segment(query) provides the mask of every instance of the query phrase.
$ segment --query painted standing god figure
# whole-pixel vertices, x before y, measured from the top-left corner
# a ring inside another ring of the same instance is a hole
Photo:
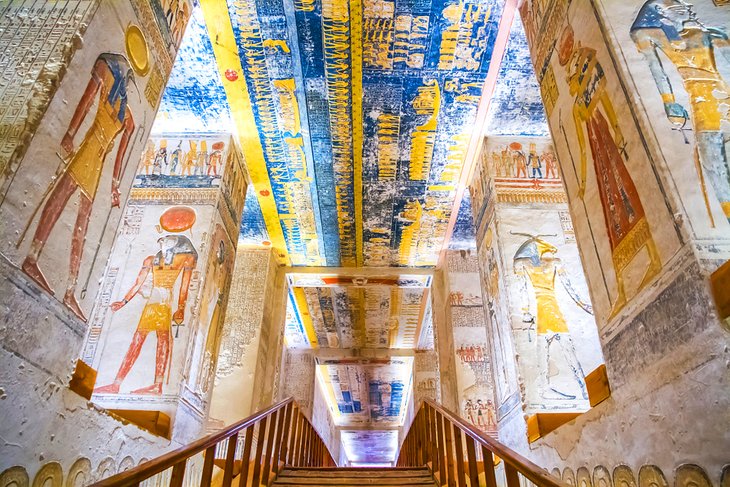
[[[597,50],[579,45],[575,46],[573,29],[569,24],[564,30],[559,41],[558,59],[560,64],[567,68],[569,93],[575,97],[573,108],[573,117],[580,150],[580,183],[578,195],[582,200],[585,192],[587,159],[586,134],[596,176],[596,181],[611,249],[613,264],[616,275],[618,296],[613,304],[612,317],[626,304],[624,272],[640,251],[645,247],[650,261],[638,289],[644,288],[661,269],[660,258],[649,227],[641,200],[623,159],[627,156],[624,139],[617,116],[607,90],[605,73],[597,58]]]
[[[135,126],[131,111],[128,105],[128,87],[134,80],[133,68],[139,75],[144,72],[138,61],[132,56],[133,64],[122,54],[104,53],[99,56],[94,65],[89,82],[77,106],[68,128],[61,142],[62,149],[70,155],[61,174],[50,192],[43,208],[28,254],[21,267],[24,272],[48,293],[53,294],[51,287],[38,265],[38,259],[53,229],[73,194],[80,190],[78,212],[71,239],[68,284],[63,300],[64,304],[81,319],[87,320],[75,296],[86,234],[106,157],[114,147],[117,136],[122,133],[114,164],[111,189],[111,207],[120,207],[119,187],[122,174],[122,163]],[[99,94],[98,106],[94,119],[74,153],[74,139]]]
[[[558,249],[538,236],[523,234],[529,237],[518,249],[514,256],[514,272],[523,278],[523,295],[527,298],[527,280],[532,285],[537,315],[535,319],[530,312],[529,300],[523,308],[523,321],[530,323],[536,322],[536,330],[540,356],[540,378],[543,399],[575,399],[575,396],[560,390],[552,384],[549,373],[551,350],[554,344],[558,344],[581,390],[583,399],[587,399],[583,370],[577,358],[566,320],[560,308],[555,291],[555,281],[557,277],[574,302],[587,313],[592,314],[592,306],[581,299],[568,278],[559,258],[555,255]]]
[[[160,216],[160,228],[175,234],[166,235],[158,239],[160,249],[157,253],[146,258],[134,284],[121,300],[111,304],[112,311],[117,312],[139,294],[149,274],[152,274],[152,286],[143,309],[131,343],[112,384],[96,388],[95,393],[117,394],[124,380],[138,359],[143,345],[149,333],[154,332],[157,338],[156,359],[153,384],[133,391],[132,394],[161,394],[166,372],[169,380],[170,363],[172,356],[172,324],[180,325],[183,323],[185,310],[192,273],[196,266],[198,257],[197,251],[188,237],[178,233],[191,229],[196,219],[195,210],[187,207],[171,207]],[[174,300],[174,287],[182,273],[176,312],[172,311]]]
[[[730,140],[730,86],[723,78],[716,65],[715,48],[721,46],[730,46],[727,33],[717,28],[704,25],[697,17],[690,4],[680,0],[649,0],[644,4],[631,28],[631,36],[648,63],[664,104],[665,112],[670,122],[682,130],[690,117],[684,107],[676,101],[672,85],[658,54],[659,50],[675,65],[689,99],[692,126],[695,138],[694,157],[709,213],[709,205],[704,188],[704,171],[721,205],[725,216],[730,222],[730,170],[726,146]]]

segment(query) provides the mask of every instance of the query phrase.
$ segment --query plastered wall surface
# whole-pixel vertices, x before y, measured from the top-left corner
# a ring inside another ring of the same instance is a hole
[[[151,434],[133,425],[123,423],[68,389],[68,383],[76,362],[68,350],[81,350],[85,330],[61,304],[42,294],[8,263],[2,261],[2,313],[0,331],[3,346],[0,361],[0,403],[3,418],[0,422],[0,435],[3,441],[0,447],[0,478],[5,482],[5,470],[15,466],[32,481],[40,469],[49,462],[57,462],[60,466],[52,471],[57,476],[60,467],[60,480],[68,478],[76,461],[83,476],[78,485],[116,473],[121,467],[135,465],[145,458],[152,458],[181,445]],[[44,326],[40,329],[17,326],[17,323],[38,323]]]
[[[491,355],[488,343],[480,277],[476,251],[452,251],[448,252],[446,259],[449,283],[449,311],[451,319],[455,356],[454,357],[459,408],[458,413],[470,423],[482,431],[493,435],[497,435],[497,421]]]
[[[102,293],[94,310],[82,358],[98,371],[93,398],[96,404],[109,409],[162,411],[172,419],[172,435],[184,442],[199,436],[207,414],[227,305],[228,295],[235,259],[235,245],[246,185],[242,160],[228,134],[171,136],[159,134],[149,140],[139,162],[138,171],[102,283]]]
[[[330,410],[324,395],[320,381],[316,381],[314,387],[312,404],[311,423],[322,439],[327,447],[333,459],[339,459],[342,444],[340,439],[341,431],[334,422],[334,416]]]
[[[208,421],[209,425],[225,426],[253,413],[252,405],[258,402],[255,398],[254,384],[258,351],[266,300],[271,298],[269,291],[274,284],[275,271],[271,268],[272,253],[271,249],[256,249],[239,246],[236,255],[236,261],[218,358],[218,362]]]

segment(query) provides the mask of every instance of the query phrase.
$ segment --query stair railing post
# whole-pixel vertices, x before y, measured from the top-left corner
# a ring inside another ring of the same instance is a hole
[[[466,487],[466,482],[464,464],[464,456],[463,449],[462,432],[458,425],[454,424],[453,427],[454,439],[455,455],[458,483],[459,487]]]
[[[520,483],[519,476],[517,469],[507,462],[503,460],[504,462],[506,483],[507,487],[520,487]]]
[[[242,457],[242,461],[239,485],[244,486],[248,485],[248,475],[250,467],[250,461],[253,439],[253,435],[254,425],[250,425],[250,426],[246,428],[246,431],[244,439],[244,447]]]
[[[470,435],[466,435],[466,443],[468,464],[469,474],[469,482],[471,486],[479,486],[478,472],[478,468],[476,456],[475,441]]]
[[[456,481],[455,473],[455,469],[453,451],[453,434],[450,420],[444,418],[444,427],[445,443],[447,467],[447,473],[448,487],[455,487],[455,479]]]
[[[288,465],[293,465],[296,458],[295,454],[297,449],[297,430],[299,427],[299,407],[295,406],[292,412],[291,427],[291,433],[289,436],[289,447],[287,452],[287,456],[283,461]]]
[[[182,487],[183,482],[185,473],[186,463],[187,459],[184,459],[173,466],[172,472],[169,484],[170,487]]]
[[[269,419],[268,415],[259,421],[259,426],[257,434],[257,445],[253,463],[254,467],[251,485],[258,487],[259,484],[262,466],[262,460],[263,450],[266,438],[267,426]]]
[[[230,487],[232,481],[233,475],[234,464],[236,447],[238,435],[239,434],[235,433],[228,438],[227,452],[225,461],[224,470],[224,475],[222,483],[222,487]]]
[[[290,464],[293,466],[299,466],[298,461],[298,457],[300,440],[302,425],[302,417],[301,412],[298,408],[295,412],[295,427],[292,432],[292,443]]]
[[[493,454],[486,446],[482,445],[482,451],[483,463],[485,475],[486,487],[497,487]]]
[[[424,417],[424,442],[425,440],[424,462],[426,465],[430,462],[432,462],[432,449],[431,436],[430,425],[429,408],[428,404],[424,402],[422,406]]]
[[[272,461],[272,471],[274,475],[277,475],[279,471],[279,461],[282,449],[286,449],[285,440],[288,428],[289,412],[290,412],[291,402],[285,406],[284,410],[280,410],[281,414],[279,416],[277,426],[277,430]]]
[[[300,423],[298,435],[297,446],[297,455],[296,466],[304,466],[303,462],[305,447],[306,425],[306,418],[300,410]]]
[[[435,411],[429,404],[428,405],[429,433],[430,437],[429,441],[431,452],[432,472],[436,473],[439,469],[440,461],[440,453],[438,447],[438,441]]]
[[[415,426],[414,435],[414,453],[413,464],[410,466],[416,467],[420,466],[420,460],[422,444],[420,430],[421,430],[420,423],[421,418],[417,417],[414,426]]]
[[[435,410],[436,420],[436,427],[438,440],[439,462],[439,485],[443,485],[447,482],[446,471],[447,462],[446,455],[446,447],[444,439],[443,426],[443,417],[441,413]]]
[[[266,445],[266,452],[264,456],[261,483],[268,486],[268,482],[271,468],[271,460],[273,452],[273,445],[275,437],[276,429],[280,414],[283,410],[277,410],[274,414],[270,416],[269,425],[270,423]]]
[[[209,447],[205,450],[204,455],[204,462],[203,469],[201,474],[200,487],[210,487],[214,465],[215,456],[217,444]]]

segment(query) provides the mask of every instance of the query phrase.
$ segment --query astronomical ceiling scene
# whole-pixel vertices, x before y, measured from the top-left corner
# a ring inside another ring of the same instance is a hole
[[[280,263],[290,267],[285,342],[290,349],[343,351],[343,357],[317,358],[317,381],[347,452],[355,452],[357,442],[371,444],[371,453],[350,461],[369,463],[392,461],[398,439],[394,427],[402,426],[413,390],[413,352],[434,348],[431,321],[431,274],[445,249],[475,249],[469,194],[464,190],[465,162],[471,144],[485,135],[546,135],[547,129],[521,23],[514,11],[506,12],[503,0],[241,0],[225,2],[206,1],[195,7],[152,131],[169,133],[234,133],[241,147],[250,178],[238,245],[272,247]],[[351,359],[345,352],[362,349],[399,350],[402,354],[385,359]],[[298,267],[319,269],[299,273]]]

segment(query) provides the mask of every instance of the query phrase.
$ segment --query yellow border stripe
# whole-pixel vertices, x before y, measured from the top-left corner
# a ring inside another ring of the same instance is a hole
[[[362,79],[362,0],[350,0],[350,43],[351,58],[352,132],[353,172],[356,237],[356,260],[357,266],[363,266],[363,209],[362,198],[363,194],[362,169],[363,134],[363,115],[362,100],[363,96]]]
[[[299,311],[299,315],[301,319],[308,339],[313,349],[319,348],[316,334],[306,298],[306,295],[303,288],[299,287],[292,287],[296,304]]]
[[[226,2],[221,0],[201,0],[200,4],[211,41],[221,77],[243,152],[246,165],[253,183],[271,241],[279,261],[283,260],[286,266],[291,264],[267,169],[266,163],[240,58]],[[228,69],[238,72],[239,76],[236,81],[230,81],[224,76]],[[268,191],[268,196],[260,195],[262,191]]]

